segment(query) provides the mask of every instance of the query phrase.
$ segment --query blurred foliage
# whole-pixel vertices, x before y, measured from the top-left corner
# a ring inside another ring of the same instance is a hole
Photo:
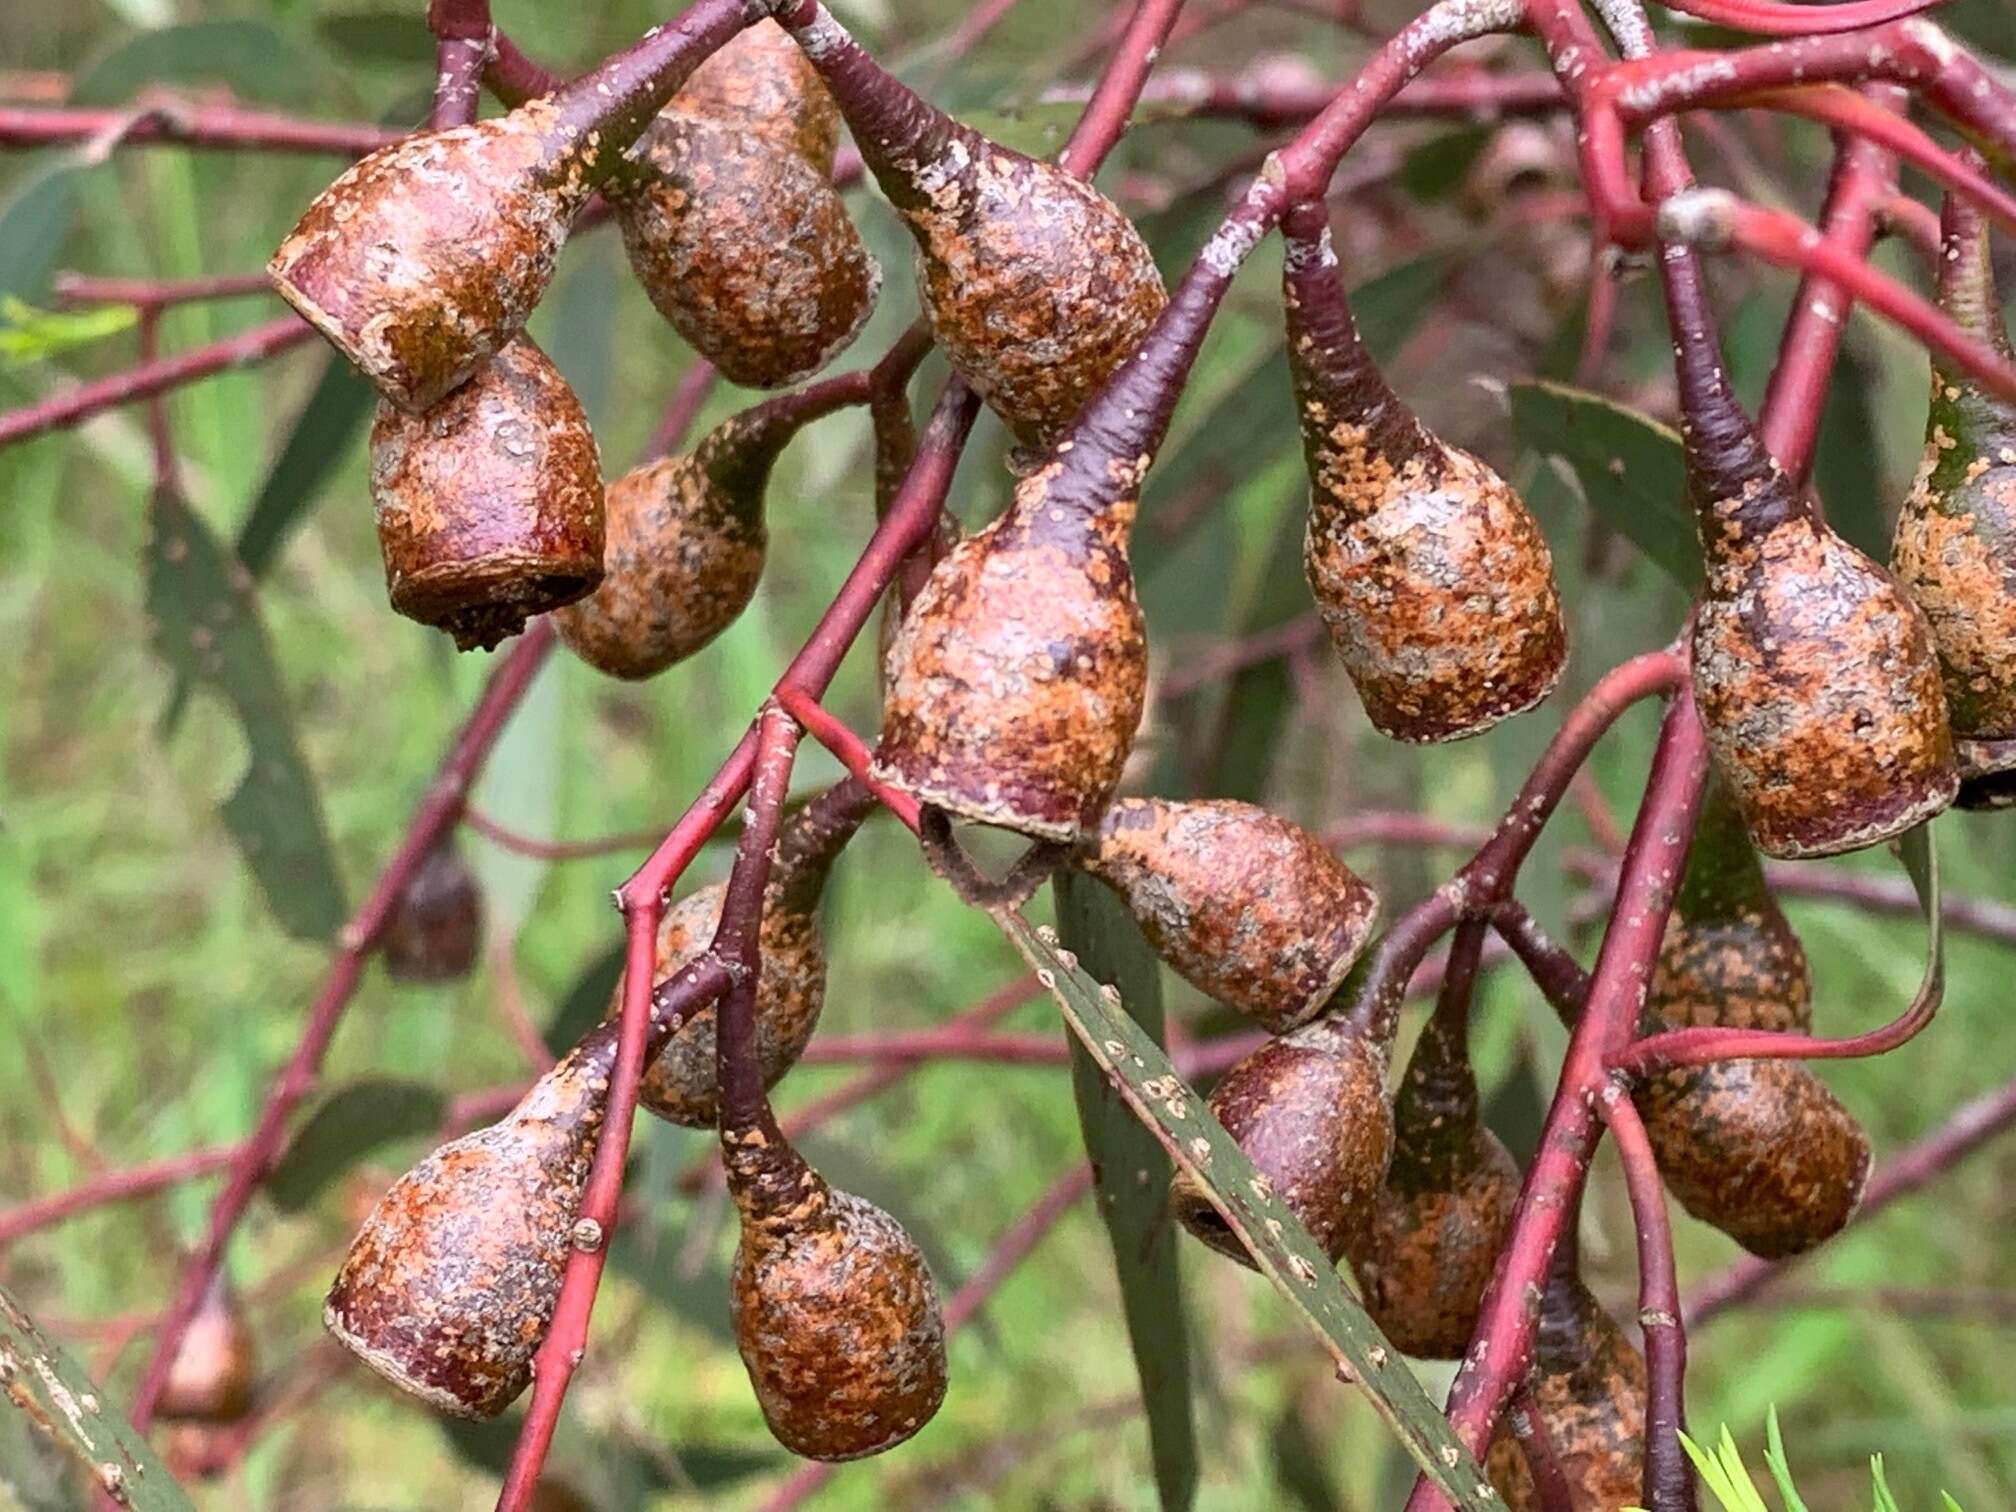
[[[294,1037],[327,958],[319,942],[290,938],[220,815],[261,738],[212,684],[194,680],[172,739],[157,729],[177,690],[146,608],[151,473],[141,413],[126,410],[0,457],[0,953],[0,1177],[4,1201],[65,1188],[91,1171],[241,1136]],[[1479,822],[1503,806],[1567,702],[1617,658],[1667,640],[1685,607],[1680,588],[1584,502],[1594,476],[1515,419],[1503,385],[1570,376],[1587,251],[1576,223],[1508,216],[1478,127],[1412,120],[1379,125],[1351,157],[1336,232],[1368,336],[1429,422],[1521,482],[1552,540],[1577,650],[1549,708],[1459,746],[1412,752],[1377,739],[1328,654],[1264,662],[1159,701],[1143,734],[1135,781],[1162,792],[1253,796],[1311,825],[1372,805]],[[342,894],[362,894],[491,664],[388,612],[365,492],[360,394],[314,349],[176,393],[169,403],[190,517],[254,569],[273,699],[321,809]],[[631,857],[549,866],[469,837],[493,935],[479,974],[451,987],[396,987],[371,968],[295,1151],[303,1179],[257,1206],[230,1255],[277,1388],[319,1336],[319,1295],[364,1200],[427,1147],[414,1119],[343,1120],[343,1088],[473,1091],[525,1074],[494,1005],[514,993],[558,1047],[606,1003],[616,929],[607,898]],[[773,485],[771,569],[751,611],[700,658],[643,687],[614,684],[558,656],[514,722],[476,797],[501,823],[562,839],[666,824],[713,768],[853,560],[871,516],[866,425],[843,415],[795,442]],[[899,1453],[838,1472],[817,1507],[1151,1508],[1155,1485],[1107,1233],[1083,1204],[952,1344],[953,1391],[939,1419]],[[588,1358],[555,1445],[554,1471],[599,1509],[755,1506],[789,1468],[765,1434],[725,1327],[723,1273],[733,1231],[719,1201],[675,1190],[705,1137],[646,1121],[629,1181],[640,1218],[619,1235]],[[1872,1301],[1830,1309],[1754,1307],[1698,1331],[1689,1379],[1695,1421],[1753,1423],[1781,1403],[1813,1506],[1861,1505],[1874,1447],[1902,1507],[2016,1505],[2016,1408],[2007,1391],[2007,1317],[1903,1316]],[[1303,477],[1280,348],[1276,253],[1263,247],[1228,299],[1149,488],[1135,545],[1159,678],[1178,680],[1228,645],[1307,614],[1298,563]],[[0,294],[12,295],[0,405],[130,363],[129,333],[46,322],[52,271],[171,277],[254,270],[336,166],[327,159],[153,149],[0,155]],[[0,8],[0,58],[8,69],[59,71],[108,104],[166,80],[333,119],[416,121],[433,71],[417,0],[16,0]],[[1181,1244],[1199,1432],[1198,1509],[1395,1507],[1410,1473],[1384,1428],[1261,1281]],[[806,1140],[807,1155],[909,1224],[950,1284],[1083,1152],[1069,1079],[1051,1067],[923,1070]],[[995,930],[929,879],[905,837],[872,824],[839,868],[830,898],[831,1034],[938,1023],[1021,969]],[[353,1372],[266,1438],[231,1480],[191,1491],[202,1508],[483,1507],[510,1424],[456,1432]],[[6,1284],[122,1397],[144,1355],[87,1324],[164,1302],[174,1256],[200,1234],[208,1182],[37,1234],[0,1258]],[[952,65],[939,47],[965,0],[854,0],[843,15],[932,96],[1038,141],[1058,123],[1041,90],[1091,71],[1085,9],[1061,0],[1021,0],[970,59]],[[636,454],[689,357],[628,279],[613,235],[576,243],[532,329],[581,394],[612,470]],[[1832,1244],[1805,1272],[1824,1287],[2016,1288],[2016,1140]],[[2001,953],[1963,935],[1950,941],[1948,1006],[1933,1031],[1893,1058],[1820,1068],[1885,1153],[2016,1069]],[[1823,436],[1819,483],[1838,518],[1879,541],[1919,448],[1926,364],[1903,339],[1858,313]],[[1103,174],[1176,270],[1218,218],[1217,175],[1255,147],[1244,125],[1169,117],[1138,130]],[[1921,964],[1918,927],[1803,902],[1789,909],[1813,956],[1824,1032],[1871,1028],[1908,1000]],[[1476,1044],[1492,1117],[1517,1149],[1549,1096],[1563,1038],[1521,978],[1497,971],[1482,985]],[[1286,52],[1337,79],[1366,44],[1325,20],[1268,5],[1171,49],[1166,65],[1224,70]],[[1825,182],[1826,134],[1746,116],[1701,149],[1703,170],[1811,211]],[[584,64],[661,18],[653,0],[496,1],[500,23],[555,64]],[[1628,269],[1604,393],[1663,422],[1672,398],[1654,283]],[[1730,366],[1747,401],[1760,395],[1793,285],[1778,272],[1717,265]],[[1948,891],[2015,899],[2006,817],[1939,820]],[[1584,1220],[1591,1281],[1623,1314],[1634,1292],[1632,1226],[1607,1155]],[[878,353],[914,315],[905,236],[872,192],[849,197],[891,280],[848,365]],[[1577,895],[1559,862],[1589,838],[1565,812],[1537,849],[1524,892],[1545,922],[1565,930]],[[984,420],[953,494],[969,524],[1006,499],[1005,434]],[[1598,754],[1598,785],[1628,819],[1653,732],[1642,710]],[[178,351],[272,317],[250,299],[170,312],[162,348]],[[1354,854],[1397,913],[1458,858]],[[11,1423],[0,1423],[0,1504],[61,1505]],[[1541,190],[1572,185],[1573,137],[1556,125],[1518,123]],[[2009,47],[2011,0],[1958,0],[1941,14],[1978,44]],[[829,700],[859,730],[874,724],[873,678],[857,654]],[[1192,1037],[1224,1028],[1224,1014],[1167,977],[1169,1022]],[[1734,1247],[1679,1215],[1683,1277],[1718,1268]],[[778,1094],[787,1112],[849,1079],[845,1067],[799,1070]],[[1374,0],[1365,15],[1382,32],[1418,7]],[[1055,1030],[1053,1009],[1034,1002],[1007,1027]],[[695,864],[695,884],[726,869],[718,847]],[[723,387],[703,422],[749,401]],[[1910,277],[1908,256],[1886,245],[1878,264]],[[808,749],[806,786],[838,770]]]

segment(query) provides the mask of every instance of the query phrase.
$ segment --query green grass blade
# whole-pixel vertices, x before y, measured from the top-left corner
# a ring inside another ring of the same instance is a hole
[[[1781,1431],[1775,1407],[1768,1410],[1766,1423],[1767,1443],[1765,1454],[1766,1463],[1784,1503],[1785,1512],[1809,1512],[1795,1488],[1783,1444]]]

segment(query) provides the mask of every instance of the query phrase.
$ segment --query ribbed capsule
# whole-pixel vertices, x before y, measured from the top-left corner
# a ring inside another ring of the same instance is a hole
[[[477,880],[451,839],[444,839],[427,853],[402,892],[386,924],[381,944],[388,973],[394,980],[409,982],[440,982],[460,979],[473,968],[479,951],[482,927],[482,902]]]
[[[772,1087],[798,1060],[815,1029],[823,1005],[826,959],[817,919],[818,904],[832,862],[867,815],[873,800],[851,779],[818,796],[786,821],[780,833],[760,929],[761,962],[756,995],[756,1053],[764,1088]],[[708,1005],[689,1017],[647,1066],[640,1092],[640,1105],[668,1121],[691,1127],[712,1127],[719,1111],[715,1006]],[[664,913],[657,938],[654,984],[664,983],[708,948],[713,938],[725,896],[725,884],[714,884],[692,893]],[[621,1010],[620,983],[609,1008],[612,1016]]]
[[[1556,1460],[1573,1495],[1575,1512],[1615,1512],[1640,1504],[1648,1379],[1644,1358],[1582,1282],[1574,1267],[1573,1235],[1563,1237],[1541,1301],[1530,1395]],[[1487,1471],[1512,1512],[1544,1512],[1520,1446],[1502,1424],[1487,1457]]]
[[[1362,1230],[1353,1235],[1347,1251],[1368,1312],[1385,1336],[1401,1351],[1420,1358],[1460,1358],[1468,1346],[1495,1263],[1519,1196],[1519,1168],[1498,1138],[1480,1122],[1477,1084],[1469,1064],[1460,1017],[1451,1023],[1440,1009],[1423,1033],[1395,1094],[1393,1155]]]
[[[527,337],[503,349],[477,376],[421,415],[381,403],[370,437],[370,480],[390,602],[399,613],[448,632],[461,649],[488,648],[523,629],[526,619],[584,596],[603,578],[604,498],[597,447],[579,402],[557,370]]]
[[[801,50],[767,19],[745,31],[700,67],[632,149],[633,164],[609,185],[632,269],[656,308],[690,345],[732,382],[758,388],[783,387],[821,369],[854,338],[873,310],[882,277],[831,182],[839,111]]]
[[[574,219],[616,158],[718,39],[667,26],[564,88],[489,121],[414,134],[361,159],[321,193],[271,258],[267,272],[284,298],[372,380],[386,400],[413,413],[431,408],[513,340],[544,293]]]
[[[1118,799],[1104,813],[1082,856],[1085,869],[1122,897],[1156,952],[1193,985],[1277,1033],[1292,1028],[1319,1011],[1362,952],[1378,916],[1378,899],[1369,887],[1302,828],[1245,802]]]
[[[1799,857],[1835,854],[1879,843],[1933,816],[1952,801],[1959,782],[1939,670],[1926,617],[1889,574],[1831,531],[1770,453],[1727,385],[1691,258],[1665,264],[1669,309],[1681,333],[1678,364],[1687,488],[1703,550],[1706,580],[1692,635],[1692,673],[1698,709],[1720,774],[1728,781],[1757,845],[1770,856]]]
[[[741,1237],[731,1270],[731,1313],[739,1349],[766,1421],[779,1442],[796,1454],[821,1461],[851,1460],[882,1452],[910,1438],[934,1415],[944,1398],[947,1382],[943,1318],[936,1286],[915,1240],[885,1211],[851,1194],[834,1190],[775,1132],[723,1133],[723,1161],[741,1219]]]
[[[604,1026],[547,1072],[504,1120],[439,1147],[387,1189],[356,1236],[327,1297],[323,1320],[333,1335],[382,1377],[445,1412],[466,1417],[493,1417],[518,1396],[530,1379],[531,1361],[550,1323],[604,1107],[617,1040],[612,1026]]]
[[[604,578],[593,593],[555,614],[559,637],[584,661],[613,676],[636,680],[653,676],[699,651],[734,622],[752,600],[761,577],[768,545],[764,496],[775,461],[798,428],[845,403],[845,390],[819,385],[754,406],[711,430],[688,454],[647,463],[609,484],[605,505]]]
[[[157,1415],[164,1420],[230,1424],[243,1419],[252,1410],[258,1375],[256,1342],[235,1292],[221,1275],[214,1278],[183,1335],[156,1404]]]
[[[777,15],[819,70],[845,115],[861,155],[914,237],[920,299],[939,347],[953,366],[1028,444],[1048,445],[1139,341],[1165,302],[1164,288],[1147,246],[1120,209],[1091,186],[1058,167],[1006,149],[942,114],[878,66],[816,0],[787,0]]]
[[[1925,454],[1898,521],[1891,562],[1902,586],[1926,613],[1939,660],[1962,776],[1958,805],[1966,809],[2016,806],[2016,407],[1934,359]],[[1987,228],[1978,211],[1957,195],[1948,195],[1944,217],[1944,251],[1939,270],[1939,304],[1977,342],[2007,358],[2013,354],[1995,286]]]
[[[1320,613],[1374,726],[1396,739],[1428,743],[1464,738],[1535,705],[1553,689],[1566,658],[1566,633],[1546,542],[1522,500],[1487,464],[1430,433],[1384,381],[1359,338],[1341,285],[1323,205],[1295,206],[1285,219],[1284,287],[1289,354],[1312,489],[1305,547],[1305,570]]]
[[[1225,1074],[1209,1095],[1208,1109],[1333,1262],[1343,1255],[1354,1232],[1366,1222],[1393,1149],[1392,1113],[1384,1083],[1387,1066],[1386,1045],[1331,1016],[1310,1022],[1259,1047]],[[1243,1244],[1187,1173],[1179,1171],[1170,1188],[1172,1215],[1198,1240],[1247,1266],[1254,1264]]]

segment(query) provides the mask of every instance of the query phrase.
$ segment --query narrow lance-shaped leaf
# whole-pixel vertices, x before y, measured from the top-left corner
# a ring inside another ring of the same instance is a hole
[[[440,1128],[447,1110],[447,1099],[439,1090],[417,1082],[393,1079],[375,1079],[356,1082],[331,1092],[296,1133],[261,1188],[282,1212],[301,1212],[332,1184],[376,1150],[396,1140],[430,1134]]]
[[[1693,588],[1701,579],[1700,555],[1693,518],[1688,508],[1680,439],[1671,429],[1606,398],[1562,384],[1534,381],[1513,384],[1510,393],[1513,427],[1523,443],[1570,464],[1590,509],[1637,546],[1649,559],[1685,587]]]
[[[244,733],[251,758],[240,784],[221,808],[222,816],[285,932],[299,939],[327,940],[341,924],[346,909],[316,789],[300,751],[273,653],[243,567],[172,489],[156,493],[147,558],[147,603],[156,653],[182,677],[213,687],[231,707]]]
[[[131,1512],[192,1512],[191,1504],[171,1476],[160,1466],[146,1442],[128,1428],[125,1411],[111,1400],[51,1341],[5,1288],[0,1286],[0,1384],[5,1401],[79,1466],[92,1485],[113,1494]]]
[[[1324,1254],[1205,1107],[1205,1102],[1178,1077],[1163,1052],[1107,991],[1060,949],[1053,932],[1035,928],[1018,915],[1005,914],[997,922],[1054,997],[1081,1043],[1115,1084],[1135,1116],[1152,1129],[1179,1167],[1191,1174],[1273,1284],[1341,1366],[1346,1367],[1425,1475],[1448,1497],[1457,1512],[1502,1512],[1504,1503],[1402,1360],[1343,1286]]]
[[[1165,1198],[1172,1166],[1158,1139],[1135,1118],[1091,1056],[1073,1039],[1073,1085],[1087,1151],[1093,1165],[1097,1204],[1111,1243],[1149,1430],[1152,1462],[1161,1506],[1178,1512],[1193,1506],[1198,1474],[1188,1349],[1175,1230]],[[1091,975],[1114,987],[1143,1034],[1160,1045],[1164,1019],[1159,963],[1120,899],[1081,872],[1066,871],[1055,882],[1059,935]]]

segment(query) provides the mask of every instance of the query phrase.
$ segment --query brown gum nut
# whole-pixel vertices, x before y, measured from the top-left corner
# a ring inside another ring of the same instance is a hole
[[[1811,1025],[1811,976],[1803,948],[1784,917],[1775,908],[1750,910],[1744,917],[1718,920],[1683,919],[1677,912],[1669,917],[1645,1010],[1663,1028],[1724,1027],[1782,1032],[1805,1032]]]
[[[1773,1259],[1801,1253],[1836,1233],[1854,1216],[1872,1165],[1869,1143],[1854,1119],[1807,1068],[1785,1059],[1724,1062],[1668,1073],[1648,1083],[1635,1097],[1668,1189],[1692,1215],[1716,1227],[1757,1256]]]
[[[698,454],[663,459],[634,470],[609,485],[606,498],[605,575],[594,593],[556,612],[555,624],[563,641],[581,658],[607,674],[632,680],[651,677],[702,649],[738,618],[754,596],[763,568],[767,539],[759,498],[752,509],[713,486]]]
[[[1369,1222],[1349,1248],[1366,1308],[1393,1346],[1417,1358],[1457,1359],[1463,1355],[1476,1324],[1482,1298],[1518,1200],[1520,1182],[1517,1164],[1492,1132],[1473,1125],[1467,1156],[1452,1177],[1432,1186],[1407,1189],[1395,1180],[1400,1157],[1373,1202]]]
[[[461,649],[487,648],[520,631],[528,618],[581,598],[602,580],[605,532],[603,491],[597,447],[580,404],[558,372],[530,340],[522,337],[501,352],[476,377],[421,416],[381,403],[371,435],[371,486],[391,603],[401,614],[448,631]]]
[[[1572,1332],[1550,1348],[1544,1306],[1539,1351],[1530,1392],[1563,1475],[1575,1496],[1575,1512],[1615,1512],[1640,1504],[1647,1384],[1644,1358],[1585,1290]],[[1487,1457],[1487,1472],[1513,1512],[1544,1512],[1520,1448],[1502,1423]]]
[[[1955,802],[1956,807],[1976,811],[1989,811],[2016,807],[2016,739],[2000,741],[1956,740],[1956,750],[1961,778],[1960,790]]]
[[[733,382],[758,389],[785,386],[818,371],[852,341],[875,308],[882,270],[864,245],[825,169],[770,136],[714,119],[688,115],[675,106],[660,116],[645,139],[642,157],[650,170],[616,200],[623,239],[633,270],[656,308],[690,345]]]
[[[1365,1223],[1386,1171],[1393,1138],[1391,1110],[1385,1087],[1386,1051],[1333,1019],[1319,1019],[1259,1047],[1225,1074],[1209,1096],[1208,1109],[1333,1262],[1342,1256],[1353,1233]],[[1243,1244],[1187,1173],[1179,1171],[1171,1187],[1171,1208],[1176,1220],[1206,1245],[1250,1267],[1253,1263]]]
[[[830,175],[838,144],[840,117],[838,106],[803,51],[774,21],[766,18],[743,30],[709,57],[685,81],[668,108],[692,116],[712,119],[786,143],[811,165]]]
[[[1754,531],[1743,525],[1746,498],[1712,504],[1721,532],[1693,633],[1693,674],[1697,701],[1718,769],[1730,785],[1759,849],[1778,857],[1823,856],[1870,846],[1905,831],[1950,805],[1959,785],[1952,738],[1927,621],[1884,570],[1805,514],[1792,514]]]
[[[226,1423],[242,1420],[252,1407],[257,1375],[256,1344],[236,1298],[221,1280],[213,1284],[183,1335],[155,1408],[161,1419]]]
[[[387,971],[396,981],[437,982],[459,979],[472,970],[478,954],[482,929],[481,895],[475,877],[452,842],[442,842],[428,853],[402,892],[386,926],[382,944]]]
[[[882,734],[871,771],[876,778],[954,815],[1048,840],[1072,841],[1096,821],[1120,780],[1144,707],[1147,676],[1145,629],[1125,546],[1139,479],[1122,480],[1124,496],[1097,512],[1051,504],[1048,490],[1063,466],[1054,460],[1018,484],[1011,508],[978,534],[957,543],[932,572],[891,645]]]
[[[815,919],[810,913],[776,907],[774,888],[759,931],[762,957],[756,1004],[757,1056],[765,1087],[773,1086],[800,1057],[816,1026],[823,1003],[826,962]],[[716,1009],[711,1004],[689,1018],[646,1069],[640,1093],[640,1103],[661,1118],[690,1127],[711,1127],[717,1118]],[[701,888],[666,911],[657,936],[654,984],[666,981],[708,948],[717,927],[726,883]],[[620,983],[611,1001],[610,1015],[620,1014],[623,992]]]
[[[391,1186],[355,1238],[325,1302],[324,1323],[341,1342],[387,1380],[447,1413],[471,1417],[495,1416],[517,1397],[530,1379],[532,1359],[550,1324],[608,1086],[609,1057],[605,1048],[573,1053],[539,1080],[514,1111],[499,1123],[441,1146]]]
[[[1378,916],[1378,899],[1368,886],[1300,827],[1245,802],[1121,799],[1104,813],[1085,867],[1120,894],[1158,954],[1200,990],[1250,1016],[1274,1033],[1294,1027],[1318,1012],[1358,958]]]
[[[950,363],[1029,446],[1048,446],[1146,333],[1168,298],[1151,254],[1130,220],[1100,192],[1058,167],[1003,149],[964,129],[953,134],[941,158],[916,167],[919,199],[899,207],[916,240],[919,295],[934,335]]]
[[[270,260],[267,271],[284,298],[369,377],[387,399],[407,412],[426,411],[473,374],[517,334],[549,284],[559,250],[592,189],[549,100],[539,98],[495,119],[416,135],[378,150],[348,169],[316,199]]]
[[[1466,452],[1438,443],[1395,466],[1365,447],[1363,428],[1316,413],[1305,401],[1305,425],[1318,421],[1328,442],[1316,467],[1305,545],[1305,570],[1320,613],[1374,726],[1395,739],[1435,743],[1472,736],[1539,703],[1553,690],[1566,659],[1566,635],[1546,542],[1520,498],[1491,468]]]
[[[737,1147],[738,1141],[766,1141],[761,1133],[723,1136],[731,1183],[744,1219],[731,1274],[731,1310],[738,1346],[766,1421],[779,1442],[795,1453],[817,1460],[850,1460],[882,1452],[910,1438],[936,1413],[948,1384],[942,1314],[935,1284],[915,1242],[889,1214],[857,1197],[831,1189],[772,1135],[768,1148]]]

